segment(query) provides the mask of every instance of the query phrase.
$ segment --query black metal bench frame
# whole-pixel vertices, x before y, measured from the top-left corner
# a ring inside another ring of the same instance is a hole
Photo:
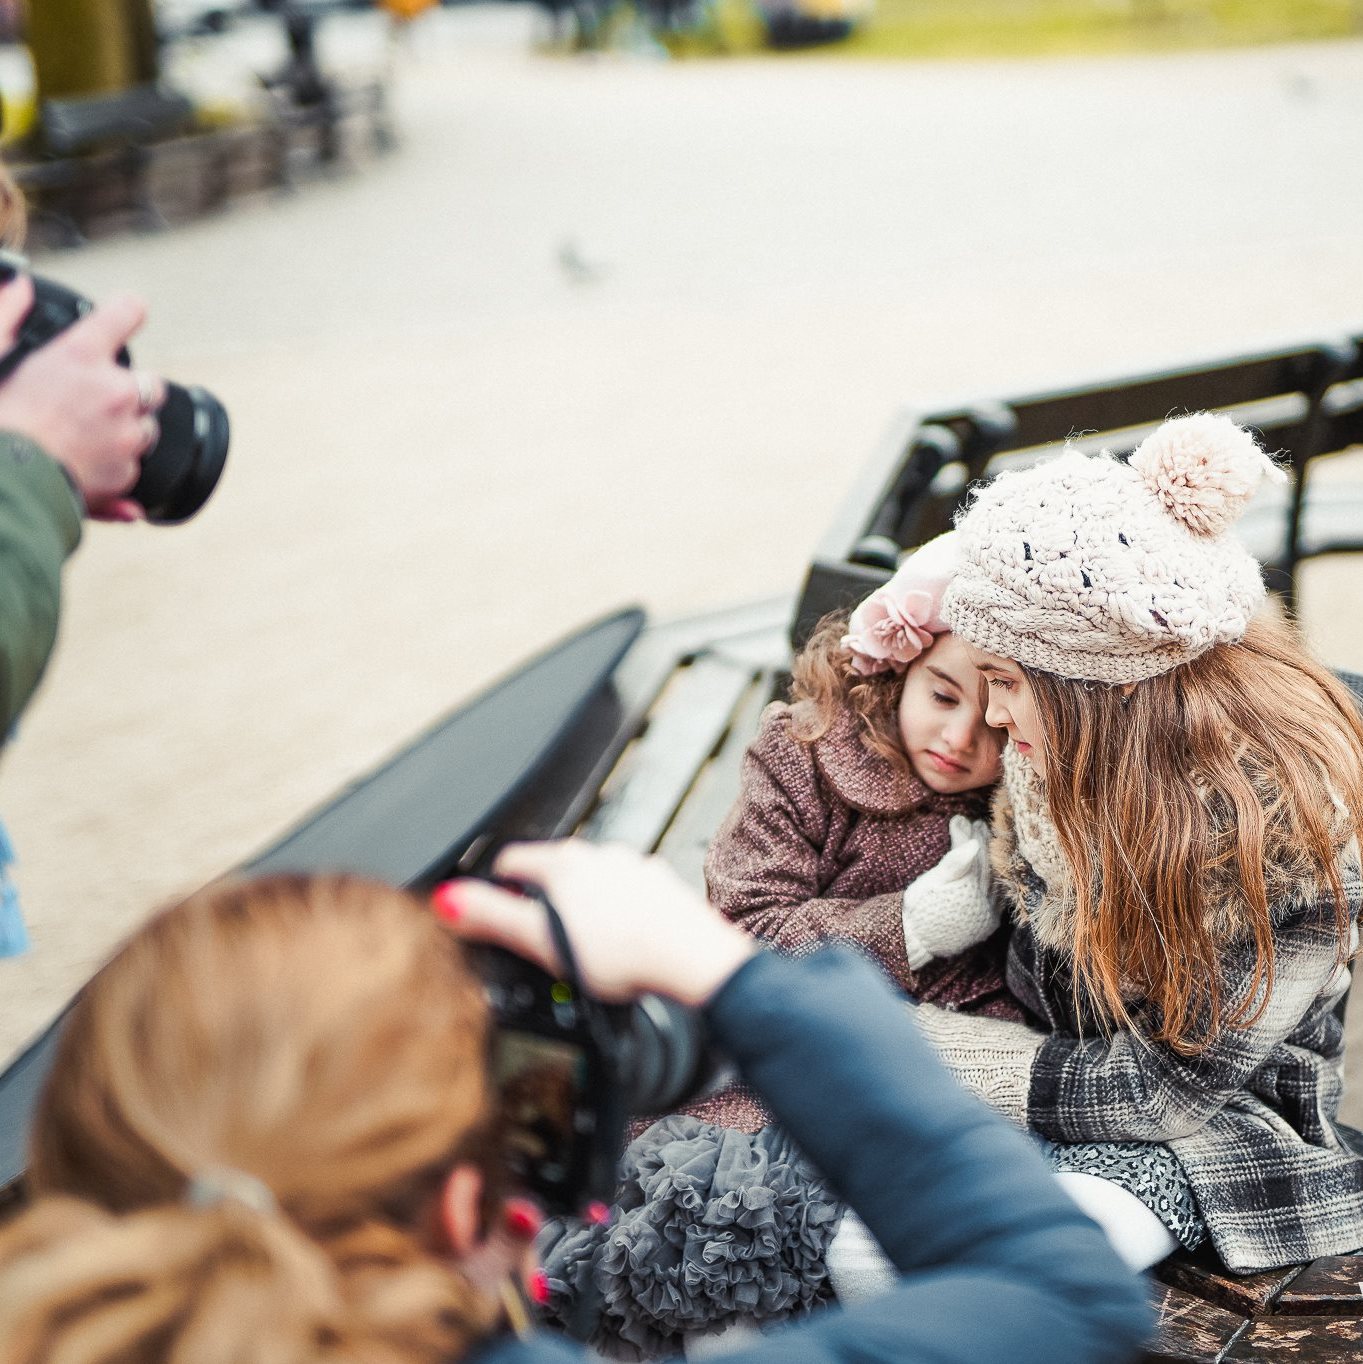
[[[1267,450],[1284,453],[1291,477],[1284,505],[1267,513],[1282,528],[1279,536],[1260,535],[1256,548],[1270,583],[1291,607],[1296,602],[1298,565],[1320,555],[1363,551],[1363,496],[1312,499],[1309,475],[1321,459],[1363,441],[1363,333],[1052,391],[905,410],[898,416],[876,454],[842,504],[811,565],[793,624],[793,640],[802,641],[825,613],[852,605],[890,575],[900,552],[948,528],[964,487],[1003,468],[1031,462],[1068,439],[1078,449],[1129,454],[1141,438],[1170,415],[1193,410],[1223,410],[1259,433]]]

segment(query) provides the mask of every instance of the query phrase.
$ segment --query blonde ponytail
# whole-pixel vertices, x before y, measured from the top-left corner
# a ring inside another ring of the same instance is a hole
[[[411,896],[350,878],[287,879],[210,889],[153,923],[90,984],[71,1018],[36,1119],[30,1180],[37,1201],[0,1232],[0,1364],[448,1364],[495,1327],[501,1310],[472,1289],[430,1231],[443,1176],[460,1159],[486,1164],[485,1183],[496,1182],[486,1136],[485,1020],[481,994],[455,943]],[[207,1206],[198,1206],[205,1169],[216,1172]]]

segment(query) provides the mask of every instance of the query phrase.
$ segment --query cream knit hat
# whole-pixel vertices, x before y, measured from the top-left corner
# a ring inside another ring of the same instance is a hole
[[[1026,470],[1002,474],[978,491],[957,522],[960,564],[942,605],[948,627],[976,647],[1063,677],[1119,684],[1141,681],[1190,661],[1216,644],[1239,640],[1265,594],[1258,564],[1228,532],[1263,478],[1286,478],[1246,431],[1223,415],[1202,413],[1168,420],[1149,435],[1125,464],[1106,453],[1090,457],[1072,451]]]

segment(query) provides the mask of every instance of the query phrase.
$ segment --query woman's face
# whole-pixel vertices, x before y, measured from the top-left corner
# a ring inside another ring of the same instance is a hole
[[[954,794],[991,785],[998,778],[1000,767],[1000,736],[986,725],[979,679],[963,641],[951,634],[943,634],[913,662],[907,673],[897,712],[900,739],[915,774],[929,789],[942,794]]]
[[[1033,690],[1024,672],[1015,661],[971,647],[969,651],[974,666],[985,679],[987,690],[986,720],[989,724],[1005,730],[1020,754],[1029,761],[1039,776],[1045,777],[1045,744]]]

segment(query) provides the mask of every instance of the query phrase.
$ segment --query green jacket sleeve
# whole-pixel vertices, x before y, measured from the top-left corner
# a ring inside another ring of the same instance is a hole
[[[29,439],[0,431],[0,742],[6,735],[35,690],[55,642],[59,611],[61,569],[81,537],[81,513],[74,493],[61,467]]]

